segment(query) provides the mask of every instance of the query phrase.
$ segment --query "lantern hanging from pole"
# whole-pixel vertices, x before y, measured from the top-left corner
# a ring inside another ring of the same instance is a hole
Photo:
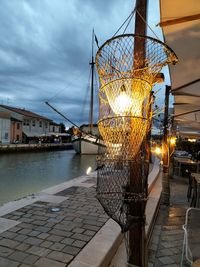
[[[101,86],[99,90],[99,117],[98,126],[107,148],[107,152],[101,160],[97,175],[97,197],[106,211],[113,219],[119,223],[123,231],[127,231],[133,220],[129,215],[129,203],[140,201],[146,202],[146,190],[141,191],[136,185],[135,192],[129,192],[130,180],[130,171],[133,177],[135,168],[135,176],[140,175],[141,179],[145,179],[144,166],[143,162],[138,163],[136,159],[142,144],[145,139],[151,123],[151,115],[149,107],[151,103],[151,90],[156,81],[156,77],[164,65],[177,62],[177,58],[173,51],[162,42],[150,37],[131,34],[126,34],[114,37],[105,42],[99,49],[96,56],[96,64],[99,76]],[[142,57],[135,49],[139,45],[142,50]],[[141,173],[137,172],[140,167]]]

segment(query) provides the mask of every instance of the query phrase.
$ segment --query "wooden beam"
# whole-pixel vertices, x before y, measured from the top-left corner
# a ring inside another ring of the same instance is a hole
[[[196,109],[198,110],[194,110],[186,112],[180,114],[174,115],[172,116],[175,118],[185,115],[192,114],[190,113],[200,112],[200,109]]]
[[[189,86],[196,83],[200,81],[200,78],[197,79],[186,84],[180,86],[176,88],[172,89],[172,94],[174,94],[174,92],[175,92]]]
[[[200,97],[200,95],[193,94],[189,93],[178,92],[176,93],[177,92],[173,93],[173,96],[183,96],[196,97]]]
[[[189,22],[191,21],[200,19],[200,14],[194,14],[196,15],[192,15],[179,18],[172,19],[161,22],[158,24],[159,26],[164,27],[173,25],[182,23]]]

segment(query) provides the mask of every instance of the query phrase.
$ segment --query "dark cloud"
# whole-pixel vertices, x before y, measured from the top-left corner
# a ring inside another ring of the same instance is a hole
[[[33,0],[14,0],[10,1],[6,0],[1,0],[0,19],[0,34],[1,38],[0,47],[0,103],[8,104],[19,107],[23,107],[55,120],[58,122],[64,120],[44,104],[47,99],[77,124],[87,121],[88,115],[88,106],[89,92],[88,88],[89,64],[91,53],[91,43],[92,29],[94,28],[100,44],[112,36],[134,8],[134,1],[130,0],[74,0],[70,1],[62,0]],[[95,102],[95,120],[97,120],[98,114],[98,106]],[[97,102],[97,94],[95,94],[95,101]]]

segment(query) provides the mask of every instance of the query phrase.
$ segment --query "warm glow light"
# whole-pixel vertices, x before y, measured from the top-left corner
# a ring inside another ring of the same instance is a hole
[[[131,108],[132,102],[129,96],[125,94],[127,93],[123,91],[122,91],[119,96],[117,96],[115,100],[115,104],[114,105],[118,107],[118,112],[120,115],[124,115],[125,113],[129,112]]]
[[[196,139],[192,138],[194,139],[188,139],[189,142],[196,142]]]
[[[175,145],[176,143],[176,137],[171,137],[170,139],[170,143],[171,145]]]
[[[156,147],[154,151],[156,153],[154,154],[161,155],[162,153],[162,149],[160,147]]]
[[[86,174],[89,175],[91,173],[92,169],[91,167],[88,167],[87,171],[86,169]]]

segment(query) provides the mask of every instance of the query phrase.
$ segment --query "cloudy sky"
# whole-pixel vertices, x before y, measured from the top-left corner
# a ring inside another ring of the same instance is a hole
[[[62,118],[45,105],[45,101],[49,101],[57,109],[77,124],[87,122],[88,118],[89,78],[89,61],[91,54],[91,43],[92,29],[94,29],[100,45],[102,44],[114,34],[134,8],[134,0],[10,0],[0,0],[0,86],[0,104],[8,105],[27,109],[45,116],[58,122],[65,122]],[[149,4],[149,24],[160,37],[161,32],[159,28],[154,26],[159,22],[159,10],[156,4],[158,0],[151,0]],[[159,106],[163,104],[164,88],[158,93],[158,98]],[[95,105],[95,119],[97,122],[98,112],[97,105]],[[97,102],[97,88],[96,88],[95,99]],[[129,32],[133,30],[134,26],[132,24]],[[149,35],[155,37],[150,31]],[[72,125],[66,123],[67,127]]]

